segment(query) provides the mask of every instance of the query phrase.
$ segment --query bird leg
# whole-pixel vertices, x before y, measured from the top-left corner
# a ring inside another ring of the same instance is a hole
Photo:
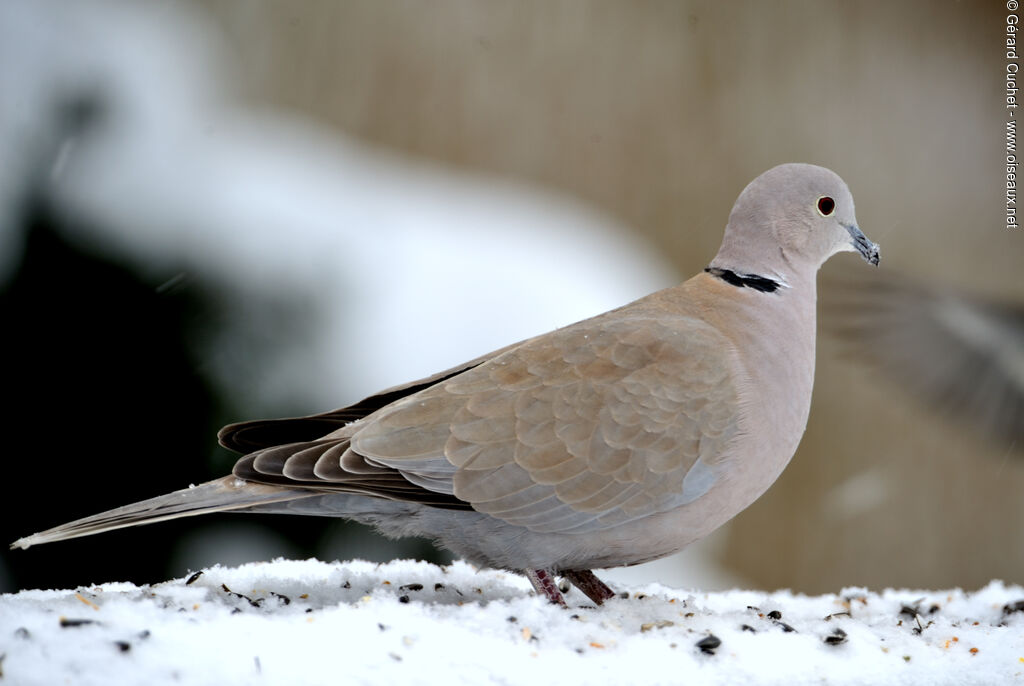
[[[523,572],[531,583],[537,593],[546,597],[549,602],[563,607],[567,607],[566,603],[558,587],[553,574],[550,570],[542,569],[528,569]]]
[[[562,575],[598,605],[611,598],[616,595],[613,591],[589,570],[576,570],[572,571],[565,571]]]

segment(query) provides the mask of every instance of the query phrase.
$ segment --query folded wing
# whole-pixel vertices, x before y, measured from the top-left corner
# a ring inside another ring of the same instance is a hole
[[[243,478],[282,485],[357,492],[443,507],[470,508],[538,532],[581,532],[607,528],[698,500],[720,480],[729,443],[737,431],[737,400],[730,344],[709,325],[689,317],[620,317],[610,321],[590,320],[507,349],[454,375],[439,375],[434,383],[410,385],[410,393],[319,440],[266,448],[242,459],[234,473]]]

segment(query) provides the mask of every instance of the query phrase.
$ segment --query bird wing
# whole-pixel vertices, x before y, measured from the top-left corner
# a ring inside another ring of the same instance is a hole
[[[886,375],[948,417],[974,426],[982,435],[1020,450],[1024,443],[1024,307],[1019,303],[1001,302],[946,288],[929,285],[895,273],[879,273],[854,285],[851,278],[830,283],[833,301],[825,321],[826,327],[843,341],[847,352],[880,368]]]
[[[478,365],[517,344],[503,348],[424,378],[387,388],[351,405],[324,413],[303,417],[250,420],[227,425],[218,432],[218,440],[223,447],[244,454],[288,444],[314,441],[378,410],[403,397],[413,394]]]
[[[691,317],[624,316],[620,311],[614,318],[599,317],[526,342],[464,372],[397,401],[359,423],[338,460],[397,476],[427,491],[450,496],[494,517],[540,532],[578,532],[601,529],[693,502],[707,492],[721,477],[728,444],[737,431],[738,409],[730,343],[710,325]]]

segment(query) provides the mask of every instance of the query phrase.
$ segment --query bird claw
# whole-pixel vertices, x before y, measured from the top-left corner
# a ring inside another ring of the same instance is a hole
[[[542,569],[528,569],[524,571],[525,575],[529,580],[537,593],[546,597],[549,602],[562,607],[568,607],[561,592],[558,587],[553,574],[550,570]]]
[[[614,597],[615,593],[589,570],[574,570],[564,572],[563,576],[573,584],[589,598],[598,605],[602,605],[604,601]],[[528,569],[525,574],[538,594],[547,598],[549,602],[563,607],[567,607],[565,600],[555,580],[555,575],[551,570],[541,569],[534,570]]]
[[[595,575],[590,570],[575,570],[566,572],[562,575],[598,605],[602,605],[605,600],[615,597],[615,593]]]

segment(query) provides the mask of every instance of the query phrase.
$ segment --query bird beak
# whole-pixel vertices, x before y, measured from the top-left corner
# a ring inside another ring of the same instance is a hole
[[[880,249],[878,245],[867,238],[859,228],[854,224],[843,224],[851,236],[851,243],[853,248],[862,255],[865,260],[875,266],[878,266],[880,258]]]

